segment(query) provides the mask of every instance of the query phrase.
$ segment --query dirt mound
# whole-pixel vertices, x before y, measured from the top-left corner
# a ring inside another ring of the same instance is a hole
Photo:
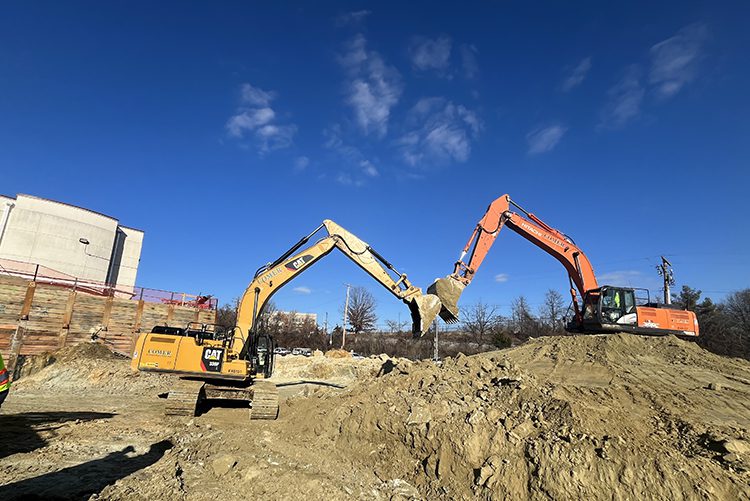
[[[288,355],[283,357],[277,356],[275,362],[273,380],[280,381],[303,379],[318,379],[339,382],[348,384],[359,378],[375,376],[381,368],[383,362],[378,358],[354,360],[348,352],[343,352],[348,354],[348,358],[331,358],[327,356],[323,357],[309,357]]]
[[[325,352],[325,356],[329,358],[352,358],[352,356],[350,352],[340,349],[332,349],[334,350],[329,350]]]
[[[27,358],[21,371],[22,376],[14,384],[15,391],[37,392],[55,391],[77,393],[85,391],[90,392],[114,394],[134,391],[151,390],[158,392],[167,391],[170,383],[169,376],[150,373],[132,372],[130,368],[130,361],[111,352],[106,346],[96,343],[83,343],[62,348],[55,352]]]
[[[545,498],[584,499],[698,498],[738,498],[750,496],[750,456],[741,450],[750,451],[750,363],[714,356],[695,345],[672,338],[646,338],[618,335],[604,336],[542,338],[511,350],[445,360],[441,367],[427,361],[399,367],[379,378],[359,384],[343,399],[331,395],[290,402],[283,433],[306,434],[318,437],[319,447],[350,454],[351,459],[372,468],[379,479],[405,479],[427,498]]]
[[[111,477],[97,499],[130,499],[134,497],[209,499],[220,497],[276,499],[750,499],[750,362],[720,357],[677,339],[614,335],[541,338],[512,349],[445,360],[442,364],[376,357],[362,360],[319,357],[278,357],[279,376],[304,379],[322,373],[359,378],[344,390],[323,389],[308,397],[285,397],[278,421],[242,421],[247,409],[214,408],[194,418],[163,418],[163,406],[134,383],[111,388],[109,397],[95,388],[110,388],[102,378],[91,386],[92,368],[115,367],[119,360],[91,360],[73,355],[67,364],[54,363],[29,379],[39,378],[39,393],[19,391],[2,407],[12,412],[39,410],[40,405],[52,406],[53,413],[82,406],[112,415],[61,427],[46,436],[51,445],[27,456],[15,454],[2,465],[8,479],[26,479],[95,457],[114,458],[113,472],[148,459],[153,447],[167,439],[173,447],[147,461],[150,466]],[[79,389],[60,400],[58,377],[67,366],[78,367]],[[134,442],[137,452],[112,455]],[[82,451],[72,455],[70,444],[84,444]]]

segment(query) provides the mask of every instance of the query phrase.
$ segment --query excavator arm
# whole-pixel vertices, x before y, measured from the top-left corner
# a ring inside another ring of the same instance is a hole
[[[576,318],[579,322],[582,316],[576,289],[582,298],[586,291],[597,288],[597,282],[592,265],[584,253],[568,236],[546,224],[533,214],[528,212],[511,200],[510,196],[506,194],[494,200],[476,226],[456,263],[452,274],[433,283],[427,290],[428,294],[435,294],[440,298],[442,305],[440,316],[447,322],[455,322],[458,318],[458,300],[465,287],[470,283],[504,225],[508,227],[558,260],[567,270],[571,284],[570,291],[573,301]],[[512,211],[512,207],[520,211],[524,216]]]
[[[258,317],[273,294],[290,281],[329,253],[335,248],[339,250],[398,298],[409,306],[413,323],[412,328],[414,333],[423,333],[430,325],[439,312],[440,306],[439,300],[436,296],[423,294],[421,289],[412,285],[405,274],[398,273],[392,264],[386,260],[366,243],[331,220],[324,220],[322,224],[272,263],[267,264],[259,269],[243,295],[239,306],[237,323],[240,333],[245,333],[247,338],[239,356],[244,357],[255,342]],[[324,227],[328,234],[306,249],[299,251],[311,238]],[[399,276],[395,280],[389,271]]]

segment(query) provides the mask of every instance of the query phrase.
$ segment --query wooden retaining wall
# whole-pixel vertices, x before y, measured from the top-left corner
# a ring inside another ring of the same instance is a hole
[[[116,352],[131,353],[137,336],[142,332],[148,332],[156,325],[185,326],[188,322],[215,323],[216,311],[111,297],[97,296],[57,286],[32,282],[18,277],[0,276],[0,351],[7,366],[12,368],[20,357],[52,351],[70,345],[90,341],[92,332],[98,330],[100,338]]]

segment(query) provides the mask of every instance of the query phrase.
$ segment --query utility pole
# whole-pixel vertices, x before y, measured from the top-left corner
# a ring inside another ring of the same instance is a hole
[[[343,320],[342,335],[342,342],[341,349],[344,349],[346,338],[346,330],[348,310],[349,296],[351,285],[347,284],[343,284],[347,286]]]
[[[670,286],[676,285],[675,283],[672,266],[670,262],[663,256],[661,256],[662,264],[656,266],[658,274],[663,277],[664,287],[664,303],[670,306],[671,302],[671,297]]]

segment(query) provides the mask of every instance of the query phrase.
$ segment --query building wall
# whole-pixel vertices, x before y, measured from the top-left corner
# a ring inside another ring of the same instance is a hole
[[[117,229],[121,234],[121,239],[122,245],[115,248],[114,257],[112,261],[113,267],[113,273],[116,273],[117,278],[116,282],[119,286],[132,288],[135,285],[143,240],[144,236],[144,232],[136,229],[121,226]]]
[[[118,287],[134,287],[144,232],[119,226],[118,220],[96,212],[55,201],[19,194],[16,198],[2,197],[0,202],[3,212],[8,211],[8,203],[14,204],[10,209],[4,231],[0,236],[0,258],[39,264],[78,278],[83,281],[107,282],[109,278],[114,278]],[[86,246],[80,242],[81,237],[90,242]],[[0,223],[4,215],[0,213]]]

